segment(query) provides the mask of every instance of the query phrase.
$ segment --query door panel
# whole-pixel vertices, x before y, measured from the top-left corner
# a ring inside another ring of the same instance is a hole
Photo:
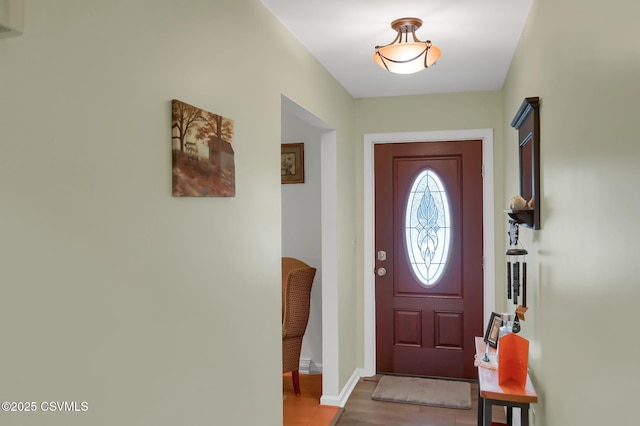
[[[474,336],[482,334],[483,283],[482,264],[482,141],[441,142],[379,144],[374,147],[375,175],[375,215],[376,251],[386,251],[386,260],[376,260],[376,268],[385,267],[387,274],[376,278],[376,318],[377,372],[461,378],[478,378],[472,357],[475,353]],[[423,175],[426,169],[438,184],[426,191],[415,180]],[[440,268],[435,282],[427,280],[410,265],[412,261],[425,271]],[[446,247],[440,252],[448,254],[446,264],[432,263],[437,247]],[[449,222],[435,220],[445,215],[445,204],[449,207]],[[407,211],[412,190],[419,196],[412,201],[409,215]],[[419,217],[417,226],[409,225],[412,216]],[[412,247],[417,247],[418,255],[409,256]]]
[[[463,319],[464,317],[462,312],[435,312],[435,347],[440,348],[463,349]]]
[[[394,344],[397,346],[406,346],[421,347],[422,327],[422,311],[416,311],[394,310]]]

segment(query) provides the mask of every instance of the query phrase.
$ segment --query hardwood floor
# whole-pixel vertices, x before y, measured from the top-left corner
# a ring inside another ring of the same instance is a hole
[[[471,384],[472,408],[469,410],[451,409],[371,400],[371,396],[377,385],[379,377],[361,378],[349,398],[336,424],[338,426],[371,425],[398,426],[436,426],[477,425],[477,405],[478,401],[477,394],[478,390],[476,382]],[[495,422],[506,422],[505,413],[501,407],[494,407],[493,418]]]
[[[295,397],[290,374],[284,374],[283,379],[283,410],[284,426],[355,426],[359,425],[396,426],[454,426],[461,425],[468,426],[477,424],[477,383],[471,383],[472,408],[468,410],[451,409],[378,401],[372,400],[371,396],[380,377],[361,378],[351,394],[343,410],[337,407],[323,406],[319,405],[322,386],[322,375],[300,375],[301,395]],[[506,422],[504,411],[501,407],[493,407],[493,418],[495,422]]]
[[[330,425],[339,409],[338,407],[320,405],[320,399],[322,391],[322,375],[308,375],[300,374],[300,384],[301,396],[296,396],[293,389],[291,373],[283,374],[283,426],[326,426]]]

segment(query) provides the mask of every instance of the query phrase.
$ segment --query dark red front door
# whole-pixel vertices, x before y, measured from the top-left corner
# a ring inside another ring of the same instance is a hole
[[[482,141],[464,141],[379,144],[374,147],[375,167],[375,200],[376,288],[375,292],[376,316],[377,372],[389,373],[473,379],[478,377],[472,361],[475,353],[474,337],[483,335],[483,259],[482,152]]]

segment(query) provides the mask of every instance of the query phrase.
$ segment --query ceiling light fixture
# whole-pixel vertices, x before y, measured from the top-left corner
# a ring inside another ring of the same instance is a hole
[[[390,44],[383,46],[376,46],[373,56],[373,60],[381,67],[391,72],[401,74],[409,74],[417,72],[432,66],[437,61],[441,54],[441,49],[431,44],[431,40],[421,41],[416,37],[415,31],[422,26],[422,20],[418,18],[401,18],[395,20],[391,23],[391,27],[397,31],[397,36]],[[413,38],[413,42],[409,42],[408,37],[410,33]]]

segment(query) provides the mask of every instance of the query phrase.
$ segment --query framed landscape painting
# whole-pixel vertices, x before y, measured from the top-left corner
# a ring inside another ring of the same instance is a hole
[[[173,99],[172,107],[172,195],[179,197],[235,197],[235,168],[234,151],[232,147],[232,141],[234,133],[234,120],[201,109],[183,102]]]

